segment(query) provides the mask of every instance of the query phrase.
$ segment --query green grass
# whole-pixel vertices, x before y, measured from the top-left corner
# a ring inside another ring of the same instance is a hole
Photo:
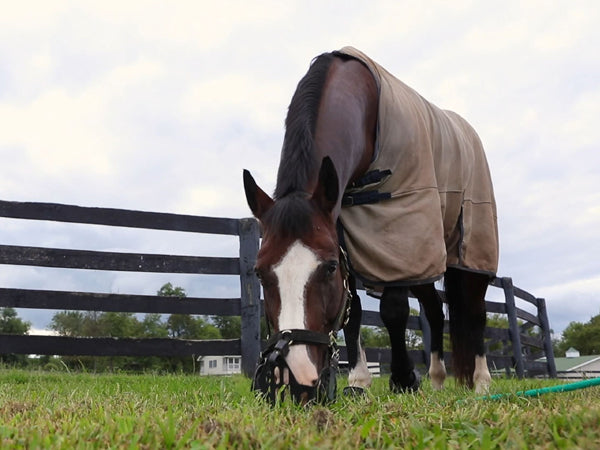
[[[59,449],[82,448],[470,448],[600,448],[600,387],[565,393],[544,395],[538,398],[518,398],[514,396],[496,401],[477,400],[475,394],[457,387],[450,381],[443,392],[434,392],[426,380],[420,393],[394,396],[388,392],[386,376],[377,380],[367,396],[356,399],[341,398],[327,408],[318,406],[307,408],[286,404],[272,408],[256,399],[249,389],[250,381],[242,377],[223,378],[190,376],[130,375],[105,375],[33,372],[3,369],[0,373],[0,448],[38,448]],[[513,392],[556,384],[554,380],[495,380],[490,393]]]

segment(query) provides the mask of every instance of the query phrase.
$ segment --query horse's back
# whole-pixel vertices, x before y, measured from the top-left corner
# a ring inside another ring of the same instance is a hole
[[[480,139],[468,122],[454,112],[442,110],[429,102],[358,50],[345,47],[342,51],[359,59],[369,67],[379,86],[380,96],[376,157],[369,170],[390,170],[392,174],[378,183],[362,187],[351,192],[373,191],[390,193],[390,199],[367,205],[347,207],[342,210],[341,220],[345,230],[345,238],[355,271],[366,283],[381,284],[404,282],[408,284],[437,278],[443,274],[448,265],[493,274],[497,270],[498,247],[495,201],[488,166]]]

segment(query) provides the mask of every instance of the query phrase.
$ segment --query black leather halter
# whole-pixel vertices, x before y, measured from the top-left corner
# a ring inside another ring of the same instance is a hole
[[[351,294],[348,277],[349,272],[346,252],[340,246],[340,265],[342,272],[344,295],[343,305],[334,323],[332,330],[329,334],[303,329],[290,329],[282,330],[270,337],[267,342],[266,347],[261,353],[252,383],[252,389],[259,391],[271,404],[275,404],[278,392],[283,400],[285,388],[284,371],[288,370],[290,392],[293,398],[297,400],[304,398],[308,400],[315,399],[321,403],[334,401],[336,394],[336,378],[339,355],[336,339],[338,331],[346,325],[350,316]],[[303,385],[297,382],[292,372],[288,367],[285,358],[289,352],[290,346],[299,344],[312,345],[326,345],[328,349],[325,367],[321,372],[316,386]]]

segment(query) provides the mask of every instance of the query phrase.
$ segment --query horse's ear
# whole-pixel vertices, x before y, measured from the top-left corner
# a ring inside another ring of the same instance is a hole
[[[313,195],[313,199],[325,213],[331,213],[337,204],[339,193],[339,184],[337,172],[333,163],[330,157],[326,156],[323,159],[319,174],[318,183]]]
[[[247,202],[254,216],[260,220],[263,215],[270,209],[274,202],[256,183],[254,179],[248,170],[243,170],[243,176],[244,188]]]

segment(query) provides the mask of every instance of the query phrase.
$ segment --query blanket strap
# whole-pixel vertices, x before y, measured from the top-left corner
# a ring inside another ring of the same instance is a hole
[[[342,206],[345,207],[349,206],[353,206],[376,203],[380,201],[390,199],[392,194],[388,192],[381,193],[378,191],[365,191],[367,192],[349,193],[345,194],[342,198]]]
[[[381,193],[376,190],[369,190],[371,191],[355,192],[345,192],[342,198],[342,207],[376,203],[391,198],[391,193]],[[366,173],[351,184],[348,189],[350,190],[374,184],[379,183],[385,178],[389,177],[392,173],[392,171],[388,169],[384,170],[375,169]]]
[[[371,171],[367,172],[361,177],[353,182],[348,188],[359,188],[371,184],[378,183],[386,177],[390,176],[393,172],[389,169],[383,170],[376,169]]]

